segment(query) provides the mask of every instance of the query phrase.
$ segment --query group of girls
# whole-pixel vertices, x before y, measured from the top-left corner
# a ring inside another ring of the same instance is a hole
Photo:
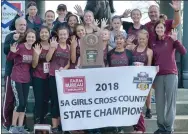
[[[37,14],[37,8],[35,2],[28,7],[29,16],[26,19],[28,23],[28,29],[24,37],[10,47],[10,51],[7,57],[7,61],[14,59],[14,64],[11,76],[11,82],[13,90],[16,90],[15,98],[19,98],[16,101],[16,106],[18,110],[14,111],[13,116],[12,125],[9,132],[24,132],[23,123],[28,95],[31,76],[35,100],[35,123],[40,124],[45,123],[45,117],[49,99],[50,97],[51,105],[52,129],[53,133],[61,131],[60,122],[60,115],[55,75],[55,70],[60,70],[75,69],[79,68],[80,46],[80,39],[84,37],[87,34],[94,33],[101,37],[103,42],[104,60],[105,67],[131,66],[139,62],[141,65],[148,66],[152,66],[152,60],[154,61],[153,65],[158,65],[162,68],[164,63],[160,61],[162,53],[165,53],[166,48],[160,47],[161,39],[167,38],[169,40],[165,45],[170,49],[168,50],[169,55],[174,55],[174,50],[177,49],[183,54],[185,54],[186,50],[177,40],[177,35],[175,31],[172,31],[171,36],[165,35],[165,24],[160,20],[156,23],[154,29],[157,38],[155,41],[155,49],[150,49],[148,46],[149,34],[144,26],[139,23],[142,15],[140,9],[135,9],[130,12],[133,23],[121,21],[121,18],[126,16],[129,11],[121,16],[114,16],[111,21],[111,25],[106,24],[107,20],[102,20],[100,29],[98,26],[98,22],[94,19],[94,14],[90,11],[86,11],[82,13],[77,12],[83,16],[81,16],[83,23],[80,23],[79,19],[76,15],[72,14],[67,15],[67,8],[62,4],[63,10],[58,10],[59,15],[56,21],[63,16],[64,21],[61,22],[54,25],[55,17],[55,13],[51,10],[46,11],[45,16],[45,21],[44,22],[33,19]],[[145,128],[143,114],[141,114],[138,124],[134,126],[135,132],[145,132]],[[147,108],[146,117],[151,118],[150,94],[146,102]],[[100,129],[95,130],[97,131],[91,130],[87,131],[91,134],[96,133],[101,133]],[[18,120],[22,129],[16,125]],[[123,131],[123,128],[118,128],[119,133]],[[38,28],[34,32],[33,27]],[[120,30],[122,25],[124,30]],[[166,60],[168,60],[168,56],[165,56]],[[32,73],[30,73],[30,69],[33,69]],[[160,73],[162,69],[160,69],[158,75]],[[19,104],[20,101],[24,104]],[[35,27],[36,25],[41,27]]]

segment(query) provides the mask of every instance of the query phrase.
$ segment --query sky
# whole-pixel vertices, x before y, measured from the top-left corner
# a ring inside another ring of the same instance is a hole
[[[153,1],[114,1],[114,7],[116,11],[114,14],[116,15],[120,15],[127,9],[132,9],[137,8],[141,10],[144,14],[142,18],[141,23],[143,23],[143,24],[149,21],[149,20],[148,16],[146,12],[147,12],[148,8],[151,4],[157,4]],[[84,10],[86,3],[86,1],[45,1],[45,10],[49,10],[50,9],[56,12],[57,7],[59,4],[63,4],[67,5],[67,9],[73,13],[77,12],[74,10],[74,6],[77,4],[81,6]],[[133,21],[129,18],[126,18],[128,19],[124,19],[127,21]],[[57,13],[56,16],[57,18]]]

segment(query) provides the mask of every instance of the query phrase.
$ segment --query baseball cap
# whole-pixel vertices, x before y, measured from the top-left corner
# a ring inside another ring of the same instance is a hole
[[[67,6],[65,4],[62,4],[58,5],[57,10],[60,11],[58,10],[63,10],[63,11],[67,10]]]

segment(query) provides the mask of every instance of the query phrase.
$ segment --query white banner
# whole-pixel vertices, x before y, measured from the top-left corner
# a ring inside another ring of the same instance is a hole
[[[133,66],[129,66],[125,67],[98,68],[90,69],[76,69],[70,70],[56,71],[56,80],[58,92],[59,104],[61,117],[62,127],[63,131],[74,130],[90,129],[97,128],[115,126],[131,126],[137,123],[141,113],[152,84],[157,72],[156,67],[148,66],[141,66],[137,67]]]

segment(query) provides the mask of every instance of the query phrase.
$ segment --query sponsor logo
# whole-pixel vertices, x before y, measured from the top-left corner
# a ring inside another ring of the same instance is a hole
[[[77,76],[75,77],[64,77],[63,80],[64,85],[63,86],[63,92],[66,93],[81,93],[86,92],[86,83],[85,76]]]
[[[141,72],[136,75],[138,76],[133,78],[133,83],[136,83],[137,84],[137,88],[141,90],[144,90],[149,89],[149,85],[152,84],[153,81],[151,77],[149,77],[149,75],[145,72]]]

